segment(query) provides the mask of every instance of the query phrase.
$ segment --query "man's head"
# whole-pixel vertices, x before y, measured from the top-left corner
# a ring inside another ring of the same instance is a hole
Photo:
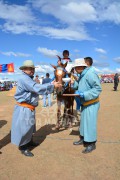
[[[85,57],[84,59],[86,63],[88,66],[92,66],[93,62],[93,59],[90,57]]]
[[[45,78],[43,77],[45,76],[41,75],[41,79]]]
[[[21,70],[30,76],[33,76],[35,72],[35,68],[34,64],[32,60],[27,60],[23,62],[23,64],[19,69]]]
[[[84,59],[77,59],[76,58],[75,63],[73,67],[75,68],[75,70],[78,74],[82,73],[82,72],[87,66],[87,64],[86,64]]]
[[[40,76],[36,75],[36,79],[37,78]]]
[[[69,51],[68,50],[64,50],[63,52],[63,56],[64,58],[68,58],[69,56]]]
[[[49,78],[50,74],[49,76],[49,73],[46,73],[46,77]]]

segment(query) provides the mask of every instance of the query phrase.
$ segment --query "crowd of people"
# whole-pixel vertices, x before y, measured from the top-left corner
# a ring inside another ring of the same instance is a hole
[[[16,82],[6,81],[2,82],[0,82],[0,91],[6,91],[11,90],[15,85],[16,87]]]
[[[14,110],[12,122],[11,135],[11,142],[17,146],[23,155],[31,157],[35,155],[29,150],[29,146],[36,146],[40,145],[34,142],[33,141],[33,132],[34,134],[36,129],[35,124],[35,107],[39,106],[38,105],[39,97],[40,94],[43,98],[43,107],[47,107],[46,100],[48,97],[48,106],[52,106],[51,99],[51,92],[52,94],[55,88],[60,89],[63,85],[56,81],[55,76],[51,78],[48,72],[45,78],[41,77],[41,82],[37,74],[34,80],[35,66],[31,60],[26,60],[20,68],[22,71],[22,75],[18,81],[17,88],[15,96],[16,104]],[[91,152],[96,149],[97,135],[97,121],[99,106],[100,108],[99,96],[102,90],[100,80],[94,69],[92,65],[94,60],[90,57],[86,57],[83,59],[76,59],[74,64],[70,62],[72,62],[69,56],[69,50],[64,50],[63,53],[63,58],[58,57],[57,67],[62,67],[67,76],[68,73],[71,73],[71,87],[75,89],[75,94],[77,95],[75,99],[76,103],[76,110],[81,112],[79,135],[79,140],[73,143],[73,145],[82,145],[86,147],[81,153],[87,153]],[[116,85],[114,90],[117,90]],[[67,86],[67,84],[64,85]]]

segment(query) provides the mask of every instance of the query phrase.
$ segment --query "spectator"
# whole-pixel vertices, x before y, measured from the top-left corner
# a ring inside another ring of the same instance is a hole
[[[48,91],[48,94],[44,94],[43,97],[43,107],[46,107],[46,100],[48,96],[48,105],[50,108],[51,104],[51,95]],[[44,78],[42,84],[50,83],[51,81],[52,80],[48,77],[50,76],[49,73],[46,73],[46,78]]]
[[[37,75],[36,74],[35,82],[39,84],[40,84],[39,76]]]
[[[41,75],[40,82],[40,84],[42,84],[44,77],[45,76]]]
[[[13,88],[13,84],[11,83],[10,82],[9,88],[12,89]]]
[[[119,77],[117,72],[114,77],[114,91],[117,91],[118,84],[119,82]]]

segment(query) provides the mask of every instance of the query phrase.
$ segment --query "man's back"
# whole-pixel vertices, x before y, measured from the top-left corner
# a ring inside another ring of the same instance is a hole
[[[48,83],[52,80],[50,78],[46,77],[45,79],[44,77],[42,84]]]

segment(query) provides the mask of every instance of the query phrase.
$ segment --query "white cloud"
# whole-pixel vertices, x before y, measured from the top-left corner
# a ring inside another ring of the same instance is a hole
[[[100,59],[105,60],[109,58],[105,55],[101,54],[100,57]]]
[[[114,61],[118,63],[120,63],[120,57],[116,57],[115,59],[114,57]]]
[[[2,54],[6,56],[16,56],[14,57],[18,56],[13,52],[9,51],[10,52],[0,52]]]
[[[95,71],[98,73],[99,73],[103,72],[99,69],[93,66]]]
[[[53,73],[54,71],[54,69],[49,65],[37,65],[35,71],[37,73]]]
[[[20,52],[15,53],[18,55],[16,56],[23,57],[30,57],[32,55],[30,54],[22,53]]]
[[[116,72],[119,73],[120,73],[120,68],[116,68]]]
[[[107,53],[104,49],[100,48],[95,48],[95,51],[100,53],[105,54]]]
[[[102,71],[104,73],[108,73],[106,74],[110,73],[114,73],[114,71],[108,68],[103,68]]]
[[[10,5],[2,1],[0,1],[0,18],[10,22],[24,23],[34,21],[35,19],[31,10],[27,5],[21,6],[23,5],[14,5],[16,4]]]
[[[53,16],[61,21],[66,23],[70,25],[71,24],[76,23],[87,22],[91,22],[96,21],[94,22],[108,21],[116,23],[120,23],[120,11],[119,13],[120,5],[120,1],[118,0],[93,0],[95,1],[91,0],[59,0],[55,1],[43,0],[29,0],[29,2],[31,2],[34,8],[36,8],[42,12]],[[113,15],[114,13],[114,17]]]
[[[45,70],[39,65],[37,65],[35,71],[36,72],[46,73],[45,72]]]
[[[53,15],[54,17],[58,19],[62,22],[64,22],[70,25],[71,24],[82,22],[96,21],[96,14],[97,14],[93,6],[87,2],[82,2],[68,1],[55,3],[51,3],[50,1],[43,5],[41,6],[40,4],[41,10],[44,13]],[[55,12],[55,7],[58,10],[56,11]]]
[[[109,67],[109,63],[95,60],[94,59],[93,64],[95,67]]]
[[[0,52],[0,54],[2,54],[6,56],[10,56],[19,57],[30,57],[32,55],[19,52],[15,52],[17,53],[10,51],[7,52]]]
[[[12,33],[17,34],[25,33],[31,35],[40,35],[58,39],[63,39],[79,41],[82,40],[95,40],[90,35],[87,30],[86,23],[93,23],[93,22],[97,23],[106,21],[115,23],[120,24],[120,0],[100,0],[102,1],[94,0],[67,0],[59,0],[55,1],[45,0],[28,0],[25,5],[21,5],[9,4],[3,1],[0,1],[0,19],[3,19],[0,29],[3,31]],[[42,18],[46,14],[44,20]],[[34,12],[37,10],[37,13]],[[44,21],[47,23],[42,22]]]
[[[4,30],[2,31],[8,32],[6,31],[11,32],[15,34],[19,34],[24,33],[31,35],[41,35],[52,38],[59,39],[76,40],[76,41],[87,40],[96,40],[92,38],[88,35],[88,34],[84,28],[84,27],[80,26],[82,27],[78,27],[74,29],[70,28],[72,27],[64,28],[60,28],[48,27],[44,27],[28,24],[19,24],[8,22],[4,24],[2,28]]]
[[[25,33],[30,35],[37,34],[38,34],[39,30],[38,31],[39,27],[32,25],[34,24],[28,23],[21,23],[11,22],[8,22],[4,23],[4,24],[2,28],[3,31],[8,32],[12,32],[14,34],[18,34]]]
[[[69,28],[59,29],[60,28],[56,29],[58,28],[46,27],[48,28],[43,28],[42,30],[46,36],[59,39],[75,40],[77,41],[84,40],[93,40],[86,32],[81,26],[80,30],[79,28],[73,29]]]
[[[77,53],[81,51],[77,49],[74,49],[74,53],[75,52]]]
[[[55,58],[56,56],[57,55],[61,55],[61,53],[56,50],[51,50],[46,48],[38,47],[37,50],[40,54],[41,53],[46,56],[50,58]]]
[[[113,22],[117,24],[120,24],[120,0],[119,2],[115,2],[111,4],[110,3],[108,7],[106,7],[105,11],[103,11],[100,17],[101,20],[104,21],[109,21]]]

